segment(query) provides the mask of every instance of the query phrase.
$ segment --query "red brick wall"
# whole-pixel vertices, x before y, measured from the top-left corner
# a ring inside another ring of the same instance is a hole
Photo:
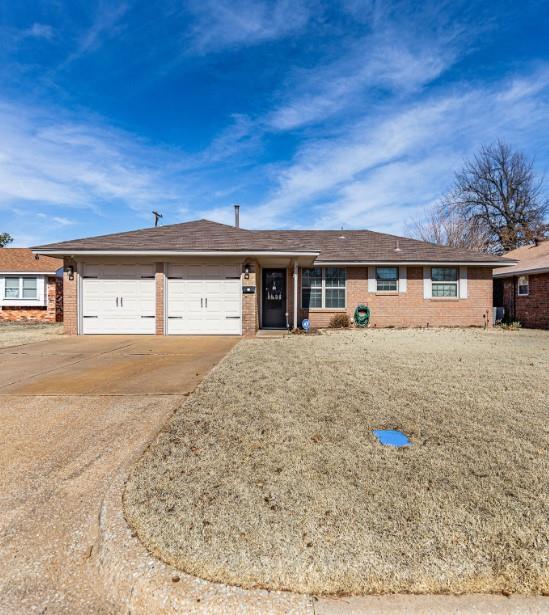
[[[63,307],[64,329],[65,334],[70,335],[77,335],[77,286],[79,274],[76,268],[76,264],[71,258],[64,258],[64,269],[70,266],[74,267],[74,273],[73,280],[70,280],[68,273],[64,271],[63,276]]]
[[[63,278],[56,278],[55,283],[56,281],[55,306],[56,310],[56,314],[55,318],[56,322],[63,322]]]
[[[515,295],[515,313],[514,318],[520,322],[524,327],[549,329],[549,273],[529,275],[529,293],[527,297]],[[509,287],[513,292],[513,279],[510,278],[506,280],[506,288]]]
[[[259,328],[259,313],[258,309],[260,296],[259,289],[257,284],[259,268],[257,262],[248,262],[250,271],[248,280],[242,277],[242,286],[255,286],[255,293],[251,294],[242,294],[242,332],[244,336],[254,336]],[[244,274],[244,266],[242,270]]]
[[[164,263],[157,263],[156,266],[155,280],[156,284],[156,335],[164,335],[164,318],[165,312],[164,308],[165,286]]]
[[[491,325],[492,299],[492,273],[490,268],[468,267],[468,299],[424,299],[423,278],[423,267],[407,267],[407,292],[393,295],[372,293],[368,292],[368,267],[348,267],[347,272],[347,308],[339,310],[307,310],[299,309],[299,321],[308,317],[313,327],[327,327],[333,314],[347,312],[352,319],[356,305],[363,303],[371,309],[370,326],[379,327],[460,326],[465,327]],[[301,274],[298,284],[301,288]]]
[[[56,301],[57,289],[55,276],[47,277],[47,306],[39,306],[35,307],[21,306],[3,307],[0,311],[0,320],[7,321],[22,322],[26,321],[33,322],[56,322]]]

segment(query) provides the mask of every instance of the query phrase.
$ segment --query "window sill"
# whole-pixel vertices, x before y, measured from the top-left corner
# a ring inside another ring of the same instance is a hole
[[[301,307],[302,312],[303,311],[308,311],[309,313],[336,312],[345,312],[348,310],[345,308],[307,308]]]
[[[398,296],[400,293],[397,291],[376,291],[375,295],[378,296]]]
[[[456,302],[460,300],[460,298],[458,297],[431,297],[430,300],[432,301],[439,302],[437,301],[444,302]]]

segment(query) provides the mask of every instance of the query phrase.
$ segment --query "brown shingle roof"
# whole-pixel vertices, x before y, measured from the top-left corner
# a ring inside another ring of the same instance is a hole
[[[496,269],[493,274],[498,277],[503,277],[526,273],[531,273],[537,271],[549,270],[549,239],[538,241],[538,245],[532,244],[509,252],[504,256],[520,261],[512,266]]]
[[[441,246],[412,239],[365,230],[333,231],[303,230],[248,230],[204,220],[76,240],[36,247],[36,251],[47,250],[58,251],[68,254],[78,251],[118,251],[238,251],[261,252],[279,251],[298,252],[318,252],[317,262],[391,262],[452,262],[505,263],[509,262],[496,256]]]
[[[49,273],[54,274],[59,268],[63,266],[63,260],[42,255],[37,257],[30,248],[0,248],[0,272],[20,272]]]

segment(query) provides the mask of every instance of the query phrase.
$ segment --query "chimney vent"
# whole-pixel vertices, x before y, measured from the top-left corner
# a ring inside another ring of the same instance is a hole
[[[235,217],[235,227],[238,228],[239,228],[239,214],[240,206],[238,205],[234,205]]]

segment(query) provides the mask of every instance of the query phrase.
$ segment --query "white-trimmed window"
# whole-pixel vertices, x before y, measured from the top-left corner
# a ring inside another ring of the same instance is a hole
[[[529,294],[529,278],[526,274],[525,276],[519,276],[518,279],[517,288],[517,292],[518,296],[528,296]]]
[[[346,272],[344,268],[327,267],[323,268],[318,267],[316,268],[308,268],[302,270],[302,307],[307,309],[310,308],[319,308],[334,309],[345,308]]]
[[[431,273],[432,297],[437,298],[458,298],[458,285],[459,273],[457,267],[432,267]]]
[[[16,300],[27,299],[38,299],[38,282],[36,277],[5,277],[4,295],[4,299],[12,299]]]
[[[377,292],[398,292],[399,267],[376,267]]]

